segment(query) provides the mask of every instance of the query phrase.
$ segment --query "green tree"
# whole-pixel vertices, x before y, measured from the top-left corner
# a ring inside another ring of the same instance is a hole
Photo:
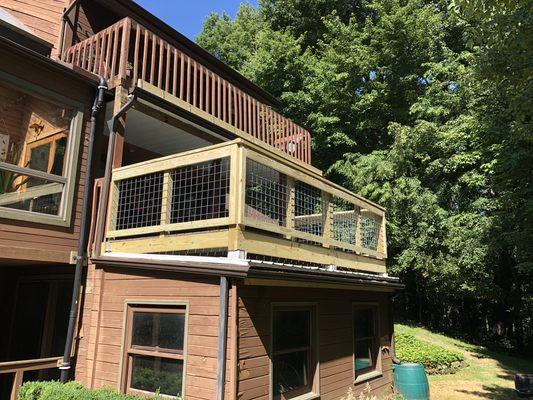
[[[262,0],[258,9],[242,5],[235,19],[213,14],[207,20],[197,42],[281,99],[283,112],[312,131],[315,164],[327,171],[328,176],[388,208],[389,269],[406,283],[407,289],[400,299],[405,317],[413,317],[436,328],[465,332],[485,340],[491,337],[517,347],[533,344],[532,254],[533,222],[531,105],[533,0],[501,2],[482,1],[485,7],[480,13],[470,0],[443,1],[387,0],[311,0]]]

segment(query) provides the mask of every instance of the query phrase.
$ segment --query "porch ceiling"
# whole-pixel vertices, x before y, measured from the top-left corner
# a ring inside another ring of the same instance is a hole
[[[126,142],[160,155],[165,156],[211,145],[213,143],[194,135],[184,130],[132,108],[127,114],[125,140]],[[113,102],[108,102],[106,109],[106,119],[112,118],[113,110]],[[105,134],[109,135],[106,124]]]

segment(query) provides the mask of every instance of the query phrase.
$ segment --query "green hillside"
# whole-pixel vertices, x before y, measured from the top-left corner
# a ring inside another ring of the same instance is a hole
[[[420,328],[399,324],[395,324],[395,330],[396,334],[412,336],[425,344],[437,346],[449,351],[463,355],[463,367],[452,374],[433,374],[429,376],[431,395],[431,400],[493,399],[504,400],[518,398],[514,391],[514,373],[519,372],[533,373],[533,361],[510,356],[505,354],[489,350],[483,347],[474,345]],[[405,353],[405,349],[397,349],[399,354]]]

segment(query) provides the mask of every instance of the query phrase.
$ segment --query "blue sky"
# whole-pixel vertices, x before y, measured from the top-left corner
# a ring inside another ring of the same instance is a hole
[[[247,2],[257,7],[257,0],[160,0],[134,0],[140,5],[155,15],[186,36],[193,40],[196,35],[200,32],[204,19],[213,11],[220,13],[224,11],[233,18],[241,2]]]

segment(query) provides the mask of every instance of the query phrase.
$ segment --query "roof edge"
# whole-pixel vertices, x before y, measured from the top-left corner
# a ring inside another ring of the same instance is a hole
[[[134,254],[130,256],[125,256],[121,253],[113,256],[105,255],[90,258],[91,262],[98,266],[106,266],[139,269],[153,271],[158,271],[184,273],[199,275],[222,276],[241,278],[246,277],[249,269],[248,263],[241,260],[225,259],[221,259],[215,262],[214,257],[173,256],[149,258],[142,254]]]
[[[330,284],[338,284],[346,286],[347,289],[353,289],[364,290],[365,286],[372,289],[370,290],[395,291],[401,290],[405,287],[398,278],[361,272],[333,271],[317,268],[308,268],[289,265],[250,261],[250,267],[247,278],[251,278],[272,280],[297,281],[303,281],[307,284],[311,282]]]

